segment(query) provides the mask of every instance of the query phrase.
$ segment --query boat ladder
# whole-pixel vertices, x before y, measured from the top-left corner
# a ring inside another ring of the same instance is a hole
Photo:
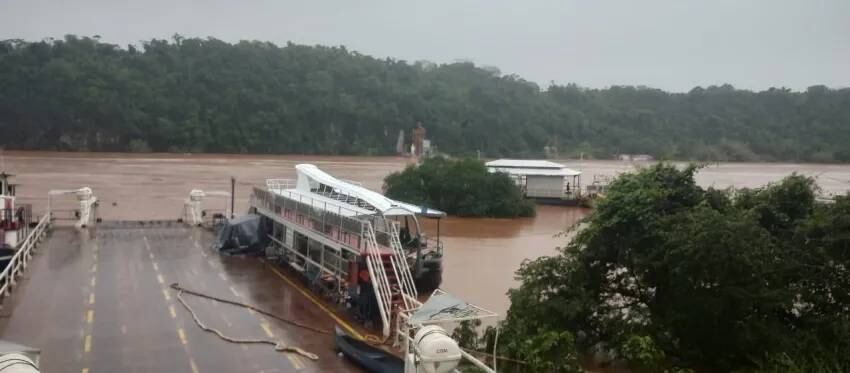
[[[364,239],[367,252],[366,261],[369,274],[378,304],[380,314],[382,322],[382,331],[385,338],[390,336],[393,311],[393,290],[390,285],[389,281],[379,247],[375,238],[375,234],[372,224],[367,221],[362,224],[362,236]]]
[[[392,256],[393,267],[398,277],[403,298],[406,310],[410,310],[420,305],[417,298],[418,294],[415,284],[414,279],[409,266],[406,253],[399,239],[399,233],[398,222],[392,222],[389,224],[390,232],[390,241],[393,251],[393,258]]]

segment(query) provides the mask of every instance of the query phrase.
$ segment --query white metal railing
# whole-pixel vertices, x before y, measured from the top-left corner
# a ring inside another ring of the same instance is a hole
[[[281,192],[287,189],[291,189],[295,188],[296,184],[296,179],[267,179],[266,182],[268,189],[277,192]]]
[[[33,250],[45,235],[50,224],[51,214],[49,211],[39,221],[36,227],[30,233],[17,250],[4,270],[0,274],[0,296],[7,296],[11,294],[11,290],[16,284],[17,277],[21,276],[26,268],[33,254]]]
[[[398,222],[389,222],[389,227],[390,245],[394,253],[393,258],[393,263],[397,278],[399,279],[400,288],[404,299],[405,309],[410,309],[416,306],[418,294],[413,277],[408,264],[406,252],[400,242],[399,235]]]
[[[374,234],[372,224],[367,221],[363,225],[362,237],[364,238],[364,245],[367,250],[367,266],[372,284],[378,303],[380,314],[382,321],[382,331],[385,338],[389,336],[391,331],[392,311],[392,290],[389,283]]]
[[[575,198],[579,196],[580,192],[579,188],[571,187],[570,189],[562,188],[552,188],[532,187],[528,187],[524,190],[526,197],[551,198]]]

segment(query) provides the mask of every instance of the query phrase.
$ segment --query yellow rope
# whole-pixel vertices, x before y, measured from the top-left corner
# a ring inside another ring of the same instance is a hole
[[[372,334],[367,334],[369,335],[365,335],[363,340],[368,343],[372,345],[381,345],[385,343],[385,340],[377,336]]]

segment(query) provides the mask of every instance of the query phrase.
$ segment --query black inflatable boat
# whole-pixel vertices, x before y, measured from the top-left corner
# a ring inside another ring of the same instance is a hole
[[[372,346],[365,342],[346,334],[339,326],[335,326],[335,335],[334,335],[336,350],[343,353],[347,357],[371,373],[403,373],[404,369],[404,363],[402,359],[379,348]]]

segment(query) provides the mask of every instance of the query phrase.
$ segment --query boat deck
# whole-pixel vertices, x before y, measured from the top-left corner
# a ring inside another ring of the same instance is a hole
[[[108,222],[80,232],[72,228],[56,228],[38,250],[19,285],[3,303],[0,320],[0,339],[41,349],[41,371],[82,372],[355,372],[360,370],[344,359],[338,358],[332,349],[332,336],[316,333],[289,325],[240,308],[183,295],[202,321],[230,336],[246,338],[273,338],[318,354],[317,362],[294,354],[277,352],[269,345],[239,345],[229,343],[199,329],[176,298],[176,292],[168,286],[177,281],[181,286],[215,296],[245,302],[283,317],[331,332],[335,323],[333,317],[315,305],[275,268],[258,258],[222,257],[209,248],[213,234],[203,230],[189,228],[177,223]]]

